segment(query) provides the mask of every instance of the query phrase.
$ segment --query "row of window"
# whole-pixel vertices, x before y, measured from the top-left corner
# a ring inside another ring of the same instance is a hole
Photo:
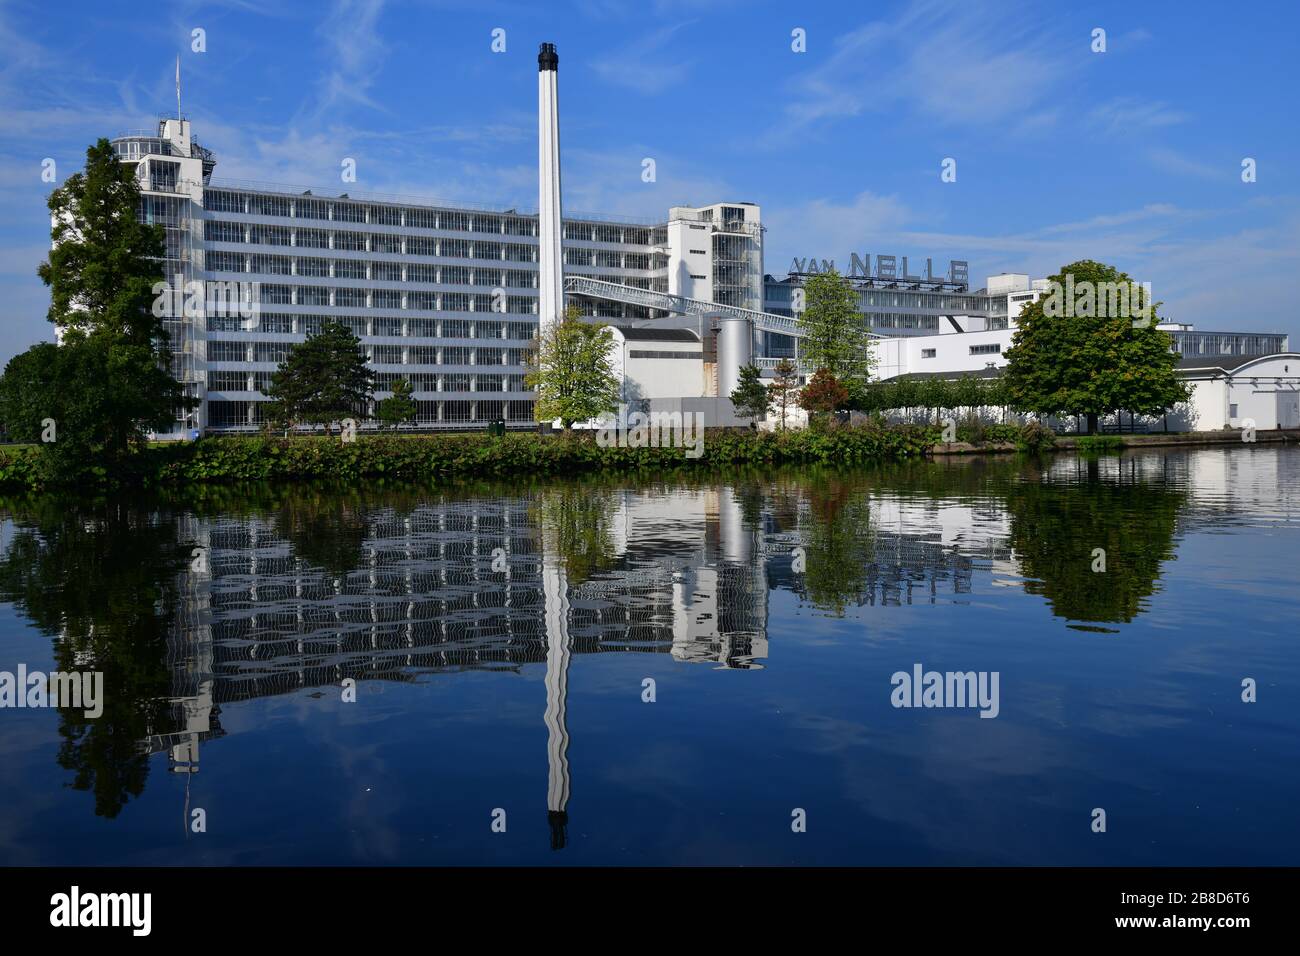
[[[301,256],[295,257],[208,250],[205,254],[205,267],[210,272],[308,276],[313,277],[495,287],[536,288],[536,272],[528,270],[491,268],[419,263],[369,262],[363,260],[335,259]]]
[[[484,424],[499,420],[515,423],[533,422],[533,400],[417,400],[416,423],[427,425],[457,425]],[[208,402],[208,426],[215,428],[244,428],[261,426],[266,420],[263,411],[264,401],[221,401]]]
[[[405,207],[337,201],[317,197],[252,194],[209,188],[204,192],[204,207],[211,211],[285,218],[384,225],[452,231],[536,237],[538,220],[534,217],[418,207]],[[563,223],[564,238],[570,240],[639,245],[663,245],[667,242],[666,227],[656,227],[587,222],[572,220]]]
[[[537,246],[518,243],[450,238],[400,236],[393,234],[322,230],[261,225],[246,226],[240,223],[209,220],[204,223],[204,241],[250,244],[311,249],[382,253],[397,255],[526,262],[537,262]]]
[[[460,373],[419,373],[407,375],[399,373],[379,372],[375,378],[375,391],[380,392],[391,392],[397,381],[409,380],[415,392],[464,392],[469,393],[492,392],[519,392],[532,391],[526,386],[523,374],[505,375],[492,375]],[[208,371],[208,390],[212,392],[249,391],[266,393],[271,383],[271,371],[248,372],[224,370]]]
[[[329,320],[338,321],[359,337],[413,337],[426,338],[531,340],[536,334],[537,326],[529,322],[472,321],[460,319],[405,319],[389,317],[357,317],[337,318],[314,314],[263,313],[249,318],[212,316],[207,317],[207,331],[212,332],[230,331],[304,335],[318,334]]]
[[[531,349],[518,347],[422,346],[370,345],[362,347],[369,361],[378,364],[511,366],[522,366],[527,360]],[[286,360],[290,349],[295,343],[286,341],[250,342],[215,340],[206,343],[206,354],[208,362],[239,362],[279,363]]]
[[[293,305],[400,310],[491,313],[528,315],[536,313],[538,299],[528,296],[447,292],[401,291],[397,290],[315,286],[294,286],[260,283],[258,303],[273,305]]]

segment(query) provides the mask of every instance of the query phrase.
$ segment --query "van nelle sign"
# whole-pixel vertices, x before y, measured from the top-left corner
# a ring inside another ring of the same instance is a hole
[[[932,259],[926,258],[925,275],[911,275],[908,257],[901,257],[901,270],[899,266],[899,257],[880,255],[875,256],[875,271],[871,270],[873,255],[851,253],[848,277],[874,279],[887,281],[948,282],[956,284],[969,285],[968,262],[961,260],[951,260],[947,277],[935,276],[933,272]],[[835,260],[819,260],[813,257],[802,259],[795,257],[790,271],[797,273],[825,273],[835,268]]]

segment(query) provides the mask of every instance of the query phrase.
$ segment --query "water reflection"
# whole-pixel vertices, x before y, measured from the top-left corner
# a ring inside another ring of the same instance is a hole
[[[1191,507],[1195,456],[1180,453],[1094,461],[1061,457],[1047,464],[1020,459],[925,463],[849,473],[821,470],[728,476],[708,481],[630,485],[595,480],[510,490],[494,485],[453,490],[282,488],[205,489],[173,503],[13,500],[2,503],[12,527],[0,563],[0,595],[54,641],[59,668],[104,671],[108,709],[100,721],[62,712],[59,761],[75,788],[94,792],[96,814],[112,818],[145,789],[152,753],[166,753],[169,772],[197,773],[203,746],[222,736],[221,707],[253,698],[338,687],[343,680],[414,682],[431,673],[544,667],[545,700],[537,703],[548,737],[547,816],[553,849],[566,846],[570,794],[568,678],[575,655],[650,653],[730,669],[761,669],[768,658],[768,602],[773,591],[788,590],[817,613],[846,617],[855,607],[960,601],[975,590],[1013,585],[1045,600],[1056,617],[1087,628],[1131,622],[1149,606],[1184,520],[1214,518],[1217,498]],[[1108,573],[1092,571],[1095,548],[1105,549]],[[1205,457],[1213,483],[1224,459]]]

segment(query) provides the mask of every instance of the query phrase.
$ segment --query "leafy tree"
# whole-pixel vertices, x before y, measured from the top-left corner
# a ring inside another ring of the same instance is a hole
[[[541,335],[530,361],[530,370],[525,378],[526,384],[536,390],[535,417],[540,422],[560,420],[566,430],[576,422],[586,421],[617,410],[620,396],[620,386],[610,355],[614,335],[608,326],[581,322],[576,307],[570,307],[562,321],[554,324]]]
[[[775,368],[775,378],[770,388],[770,393],[773,407],[779,411],[780,429],[785,430],[789,406],[796,397],[798,389],[797,366],[788,359],[782,359]]]
[[[403,379],[394,382],[391,396],[376,403],[376,416],[383,425],[396,429],[400,424],[415,421],[418,406],[413,398],[413,386],[409,380]]]
[[[1095,433],[1099,415],[1121,410],[1142,415],[1156,415],[1189,398],[1191,390],[1174,374],[1179,357],[1172,349],[1172,337],[1157,329],[1159,303],[1134,303],[1134,310],[1149,306],[1149,321],[1137,323],[1129,316],[1047,315],[1047,298],[1026,305],[1021,313],[1004,375],[1008,403],[1020,411],[1042,414],[1086,415],[1088,433]],[[1129,276],[1112,267],[1088,259],[1064,266],[1051,280],[1064,286],[1069,275],[1075,288],[1088,281],[1097,289],[1108,283],[1131,284]]]
[[[848,391],[828,369],[819,368],[801,392],[799,398],[800,406],[810,412],[828,414],[843,406],[848,398]]]
[[[729,396],[738,415],[755,419],[764,418],[771,407],[772,397],[762,380],[760,371],[757,366],[750,364],[740,368],[739,382]]]
[[[138,217],[141,199],[132,166],[119,162],[108,140],[102,138],[87,150],[85,171],[72,174],[48,199],[53,221],[51,232],[53,247],[37,273],[52,292],[47,318],[59,327],[94,333],[110,333],[132,344],[161,349],[168,339],[160,310],[153,310],[155,284],[171,278],[163,276],[164,232],[162,225],[142,223]]]
[[[271,419],[287,428],[300,422],[324,425],[328,435],[333,423],[349,418],[360,419],[367,416],[367,409],[374,386],[374,371],[369,367],[358,337],[339,321],[332,321],[325,324],[320,332],[291,347],[285,360],[272,375],[266,394],[273,402],[268,411]]]
[[[0,382],[0,411],[11,439],[43,442],[52,480],[75,480],[82,470],[121,461],[150,429],[167,427],[180,411],[195,404],[171,374],[167,334],[160,309],[152,309],[155,283],[163,281],[163,227],[143,224],[138,219],[140,194],[130,169],[118,161],[107,139],[87,149],[86,169],[69,177],[50,197],[52,250],[37,272],[52,294],[47,317],[60,328],[60,344],[41,343],[10,361]]]
[[[0,379],[0,415],[12,440],[42,442],[50,481],[75,481],[87,469],[120,462],[143,437],[143,428],[167,428],[184,399],[179,385],[158,362],[156,352],[146,345],[133,344],[118,334],[75,331],[66,332],[63,344],[41,343],[11,359]]]
[[[805,311],[799,314],[798,321],[804,333],[801,355],[813,367],[826,369],[841,382],[866,380],[874,362],[868,325],[865,317],[856,310],[856,294],[848,281],[833,270],[810,277],[804,285]]]

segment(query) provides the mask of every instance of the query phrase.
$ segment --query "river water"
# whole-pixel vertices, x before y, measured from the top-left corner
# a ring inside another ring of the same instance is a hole
[[[207,487],[165,498],[0,498],[0,672],[102,674],[98,717],[76,706],[0,708],[0,864],[936,864],[1231,865],[1300,863],[1300,667],[1296,583],[1300,554],[1300,448],[1250,448],[1150,451],[1094,459],[987,457],[843,471],[812,469],[503,484]]]

